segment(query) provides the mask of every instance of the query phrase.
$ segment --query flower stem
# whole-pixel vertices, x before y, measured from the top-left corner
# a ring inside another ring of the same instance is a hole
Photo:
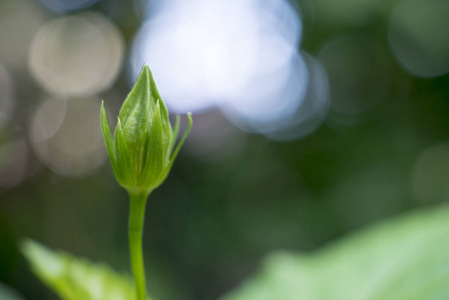
[[[130,201],[129,222],[128,233],[130,253],[132,271],[135,284],[137,300],[146,300],[146,285],[142,245],[142,237],[144,221],[146,201],[149,194],[140,192],[138,193],[130,193]]]

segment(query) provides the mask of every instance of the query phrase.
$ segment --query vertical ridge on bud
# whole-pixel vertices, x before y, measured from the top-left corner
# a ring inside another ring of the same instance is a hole
[[[159,102],[157,102],[150,132],[151,139],[149,141],[149,149],[151,150],[146,153],[148,158],[147,163],[145,166],[144,181],[154,182],[158,187],[160,179],[159,177],[165,166],[164,148],[164,139],[162,127],[162,122]]]
[[[157,87],[152,73],[150,69],[146,64],[143,69],[147,68],[149,79],[149,88],[151,95],[152,102],[151,100],[151,102],[153,106],[151,107],[155,108],[158,101],[162,99]],[[168,117],[168,112],[165,106],[165,104],[162,104],[164,108],[167,115]]]
[[[125,177],[129,183],[133,181],[134,176],[130,171],[130,166],[131,162],[129,160],[129,154],[127,145],[122,127],[120,117],[118,119],[114,135],[114,139],[115,147],[116,157],[118,164],[119,176],[116,175],[117,179],[121,185],[129,185],[125,183]]]
[[[133,112],[137,111],[138,114],[139,103],[145,103],[149,107],[150,95],[150,87],[149,80],[150,82],[149,68],[146,64],[142,70],[133,88],[125,100],[119,112],[119,117],[125,127],[128,120],[132,115],[133,117]],[[140,112],[145,112],[144,110]]]

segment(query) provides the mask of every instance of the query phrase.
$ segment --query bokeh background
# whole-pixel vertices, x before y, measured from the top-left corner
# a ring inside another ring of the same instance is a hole
[[[354,231],[389,217],[449,200],[449,1],[444,0],[168,0],[0,0],[0,283],[11,287],[30,300],[57,299],[31,273],[17,246],[25,238],[33,238],[53,248],[63,249],[96,261],[105,261],[121,272],[128,270],[127,233],[128,196],[116,183],[107,159],[100,131],[99,114],[100,101],[104,100],[112,122],[143,64],[148,63],[172,114],[194,112],[194,127],[166,183],[152,194],[147,207],[144,243],[149,284],[152,295],[164,300],[208,300],[217,298],[235,287],[256,270],[261,259],[272,250],[312,251]]]

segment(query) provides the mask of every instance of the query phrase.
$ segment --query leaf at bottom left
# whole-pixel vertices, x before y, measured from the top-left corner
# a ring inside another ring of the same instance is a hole
[[[60,251],[53,251],[35,241],[28,240],[22,243],[22,251],[28,260],[35,275],[60,297],[61,300],[136,300],[135,293],[131,278],[125,274],[120,274],[111,269],[108,265],[100,263],[94,263],[82,258],[77,258],[67,253]]]

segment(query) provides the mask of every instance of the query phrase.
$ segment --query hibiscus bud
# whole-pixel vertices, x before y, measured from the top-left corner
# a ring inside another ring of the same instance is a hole
[[[112,136],[107,117],[103,104],[101,110],[101,124],[106,146],[115,176],[120,185],[132,193],[140,192],[149,193],[163,183],[168,174],[175,159],[190,129],[192,122],[190,114],[188,114],[189,124],[187,130],[175,149],[175,145],[179,129],[179,117],[176,118],[176,123],[173,130],[170,123],[168,111],[158,91],[149,67],[145,65],[142,70],[135,85],[124,102],[120,111],[114,136]]]

